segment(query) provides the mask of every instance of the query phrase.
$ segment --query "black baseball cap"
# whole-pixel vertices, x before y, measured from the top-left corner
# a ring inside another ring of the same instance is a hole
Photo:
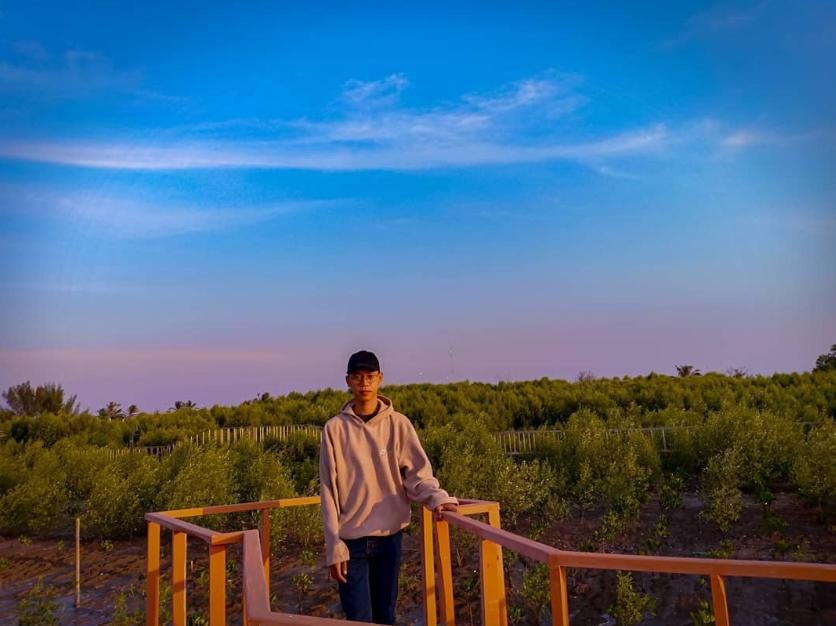
[[[361,350],[351,355],[348,362],[347,371],[348,374],[352,374],[358,370],[379,371],[380,367],[378,359],[376,355],[369,351]]]

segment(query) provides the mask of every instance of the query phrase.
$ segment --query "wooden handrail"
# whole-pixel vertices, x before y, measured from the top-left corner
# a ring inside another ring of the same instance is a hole
[[[169,517],[163,513],[153,512],[145,514],[145,520],[151,523],[155,523],[174,532],[181,532],[201,540],[205,543],[211,544],[214,538],[222,533],[187,522],[180,519]]]
[[[492,525],[468,518],[460,513],[443,512],[436,526],[441,594],[442,623],[446,626],[454,626],[452,573],[450,565],[450,550],[448,524],[475,535],[481,539],[483,555],[480,566],[480,576],[483,580],[482,595],[483,625],[504,626],[503,620],[507,620],[507,606],[504,614],[488,613],[492,600],[486,590],[484,580],[487,570],[484,556],[486,545],[501,546],[548,564],[553,626],[569,626],[569,618],[566,568],[624,570],[709,576],[711,584],[713,613],[717,626],[730,626],[729,615],[724,577],[778,578],[836,583],[836,565],[831,564],[652,556],[564,551],[514,534]],[[490,615],[490,620],[483,618]]]
[[[466,517],[457,513],[445,512],[441,515],[450,524],[538,561],[547,562],[553,554],[562,567],[614,570],[624,570],[679,574],[732,576],[737,577],[776,578],[829,582],[836,582],[836,565],[830,564],[751,560],[717,559],[583,552],[561,550]]]
[[[426,626],[437,626],[439,612],[444,626],[454,626],[452,573],[448,524],[480,538],[480,573],[482,597],[482,623],[486,626],[507,626],[507,609],[501,549],[506,548],[548,565],[553,625],[569,626],[566,568],[640,571],[709,576],[711,583],[714,616],[718,626],[728,626],[729,620],[724,577],[778,578],[836,583],[836,565],[830,564],[654,556],[564,551],[499,528],[499,505],[495,502],[462,499],[457,512],[444,512],[436,523],[428,509],[422,509],[422,553]],[[192,535],[210,546],[210,625],[225,625],[225,555],[227,545],[242,542],[243,568],[244,624],[290,626],[361,626],[356,622],[273,612],[269,606],[269,510],[319,504],[319,496],[307,497],[146,513],[148,524],[148,586],[146,614],[148,626],[158,626],[160,527],[171,530],[174,544],[173,579],[177,584],[173,592],[172,618],[175,624],[185,624],[185,538]],[[223,533],[182,520],[186,517],[261,510],[262,532],[255,529]],[[487,513],[488,523],[468,517]],[[438,589],[436,585],[436,564],[438,568]]]
[[[205,507],[201,507],[164,511],[162,513],[169,517],[178,518],[252,511],[267,509],[277,509],[316,504],[320,504],[320,496],[308,496],[306,497],[298,497],[256,502],[243,503],[227,505],[214,505]]]

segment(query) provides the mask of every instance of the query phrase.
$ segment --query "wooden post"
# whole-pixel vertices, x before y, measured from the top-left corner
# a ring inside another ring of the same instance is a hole
[[[730,626],[730,622],[728,610],[724,578],[719,575],[710,575],[712,595],[712,600],[716,626]]]
[[[150,522],[148,524],[147,546],[146,593],[146,626],[159,626],[159,602],[160,580],[160,527],[158,523]]]
[[[568,601],[566,574],[565,568],[560,566],[557,555],[553,554],[549,556],[549,579],[551,600],[552,626],[569,626]]]
[[[490,541],[481,540],[480,560],[481,568],[482,622],[483,626],[507,626],[507,606],[504,573],[504,566],[502,558],[502,546]],[[500,528],[499,504],[495,503],[488,512],[488,522],[492,527]]]
[[[438,566],[438,587],[441,593],[439,601],[441,613],[441,625],[446,626],[455,626],[455,618],[453,593],[449,525],[445,520],[435,520],[436,555]]]
[[[266,508],[261,510],[261,539],[262,559],[268,596],[270,596],[270,567],[271,539],[270,535],[271,531],[270,522],[270,510]]]
[[[437,607],[433,534],[433,512],[426,507],[421,507],[421,545],[422,567],[424,587],[424,622],[426,626],[437,626]]]
[[[76,516],[75,521],[75,607],[80,608],[80,518]]]
[[[186,560],[187,536],[185,532],[177,532],[173,532],[172,549],[172,620],[173,626],[186,626]]]
[[[226,563],[226,545],[210,545],[209,550],[209,574],[210,626],[226,626],[225,612],[226,606],[226,573],[225,569]]]

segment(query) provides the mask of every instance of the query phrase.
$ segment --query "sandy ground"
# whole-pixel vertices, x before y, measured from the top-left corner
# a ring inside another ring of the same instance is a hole
[[[111,624],[116,596],[124,593],[130,611],[144,612],[145,538],[104,543],[86,541],[82,546],[82,605],[74,608],[74,560],[71,536],[21,542],[19,538],[0,538],[0,624],[16,624],[16,609],[20,596],[42,575],[46,585],[55,589],[60,624]],[[836,563],[836,528],[824,524],[791,493],[778,493],[772,508],[788,525],[783,531],[768,532],[764,524],[761,505],[746,497],[742,518],[729,533],[723,533],[697,517],[702,504],[696,495],[686,494],[682,506],[671,514],[668,533],[649,553],[676,556],[701,556],[720,547],[721,539],[731,543],[731,558],[810,561]],[[736,626],[776,625],[829,626],[836,624],[836,584],[774,580],[728,579],[727,587],[732,623]],[[328,580],[321,552],[316,554],[315,566],[304,565],[299,556],[305,548],[292,544],[273,554],[271,565],[272,609],[330,617],[342,617],[334,582]],[[700,601],[710,601],[710,588],[705,577],[635,573],[635,590],[652,595],[656,602],[655,616],[646,616],[642,625],[691,626],[691,613],[698,610]],[[573,626],[601,626],[615,623],[609,612],[615,598],[615,573],[593,570],[573,570],[569,572],[570,615]],[[477,544],[454,534],[454,572],[458,624],[466,626],[480,624]],[[418,535],[414,530],[405,536],[398,623],[404,626],[423,623]],[[548,610],[537,615],[535,603],[521,593],[523,572],[534,564],[506,551],[506,578],[511,617],[518,624],[549,624]],[[574,514],[540,532],[538,540],[563,549],[578,549],[598,527],[602,510]],[[207,604],[207,551],[203,543],[188,543],[188,612],[204,614]],[[643,506],[639,520],[603,549],[608,552],[647,553],[646,538],[661,510],[653,498]],[[241,624],[239,550],[233,547],[228,553],[228,623]],[[311,587],[301,595],[293,583],[294,575],[309,574]],[[169,544],[164,539],[163,572],[169,571]],[[530,532],[523,520],[517,529],[522,535]]]

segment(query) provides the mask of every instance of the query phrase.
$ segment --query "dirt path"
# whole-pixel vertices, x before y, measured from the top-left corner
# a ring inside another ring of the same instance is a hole
[[[16,538],[0,538],[0,624],[15,624],[18,599],[39,577],[56,590],[60,624],[110,624],[117,595],[124,594],[129,611],[144,611],[145,538],[108,543],[85,542],[82,547],[82,608],[73,607],[74,565],[71,537],[62,539],[36,539],[27,545]],[[815,512],[803,506],[795,495],[778,492],[772,509],[787,525],[780,531],[766,529],[760,504],[745,498],[742,520],[726,535],[698,518],[702,503],[694,494],[686,494],[682,506],[670,516],[669,533],[649,552],[662,555],[699,556],[724,548],[731,558],[836,562],[836,530],[817,521]],[[727,586],[732,622],[736,626],[795,624],[799,626],[836,625],[836,585],[774,580],[729,579]],[[329,617],[342,616],[334,582],[328,580],[321,552],[312,549],[315,565],[303,565],[302,546],[289,545],[273,554],[271,566],[272,607],[277,610]],[[700,601],[710,600],[710,590],[704,577],[655,574],[635,574],[635,590],[655,597],[657,614],[642,621],[642,625],[691,626],[691,613],[698,610]],[[597,626],[615,623],[609,614],[615,599],[615,572],[571,571],[569,577],[572,626]],[[479,625],[478,553],[473,542],[462,538],[457,543],[459,559],[453,558],[458,623],[464,626]],[[422,610],[419,542],[415,527],[404,539],[404,565],[398,609],[399,623],[405,626],[423,623]],[[547,610],[535,618],[535,608],[522,591],[523,573],[534,564],[506,553],[508,598],[516,624],[549,624]],[[565,549],[579,549],[599,525],[602,510],[555,523],[540,533],[539,541]],[[190,612],[204,613],[207,605],[207,556],[204,544],[188,543],[188,605]],[[638,521],[614,541],[603,546],[605,551],[636,553],[648,551],[647,536],[661,510],[653,498],[643,507]],[[228,571],[231,582],[227,595],[229,624],[241,624],[239,550],[231,547],[228,556]],[[164,537],[162,572],[169,572],[169,545]],[[163,594],[167,589],[167,574],[163,574]],[[517,532],[526,532],[523,522]]]

